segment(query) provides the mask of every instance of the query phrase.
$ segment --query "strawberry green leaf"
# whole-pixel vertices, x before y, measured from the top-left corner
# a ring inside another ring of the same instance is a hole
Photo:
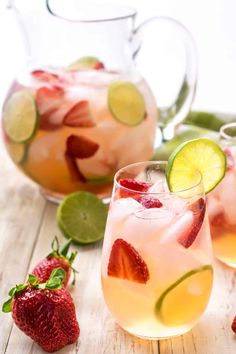
[[[2,307],[2,311],[5,313],[8,313],[12,311],[12,298],[9,299],[4,303]]]
[[[52,242],[51,247],[53,251],[54,252],[58,254],[59,254],[59,242],[57,236],[55,236]]]
[[[66,275],[65,270],[61,268],[57,268],[52,271],[52,272],[49,279],[48,280],[45,284],[41,284],[40,288],[53,289],[60,289],[62,286],[64,279]]]
[[[29,274],[28,278],[28,282],[32,285],[36,285],[38,281],[38,277],[32,274]]]
[[[59,253],[65,257],[67,256],[67,254],[72,242],[72,239],[70,239],[60,248]]]

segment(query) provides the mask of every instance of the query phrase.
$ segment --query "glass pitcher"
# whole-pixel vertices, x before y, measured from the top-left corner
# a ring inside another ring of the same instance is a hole
[[[96,5],[80,6],[78,1],[69,1],[65,2],[58,0],[14,0],[9,2],[9,7],[15,14],[22,32],[26,51],[25,65],[20,70],[8,93],[3,106],[3,131],[6,148],[11,158],[20,170],[39,185],[47,198],[57,201],[66,194],[79,190],[84,190],[92,192],[103,198],[110,195],[114,173],[124,165],[152,158],[157,124],[157,119],[165,138],[172,137],[176,126],[186,117],[193,99],[196,85],[196,54],[194,42],[186,28],[176,21],[169,18],[157,17],[147,20],[136,28],[135,19],[137,14],[135,9],[122,6]],[[153,94],[149,86],[135,66],[135,60],[141,51],[142,37],[145,29],[161,22],[167,22],[179,33],[184,44],[185,58],[185,71],[178,95],[170,107],[158,108]]]

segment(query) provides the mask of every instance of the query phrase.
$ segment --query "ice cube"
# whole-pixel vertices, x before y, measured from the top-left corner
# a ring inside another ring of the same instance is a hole
[[[192,211],[189,210],[180,216],[177,216],[172,222],[168,229],[167,228],[165,232],[162,236],[162,238],[160,242],[162,244],[172,242],[177,242],[179,238],[183,237],[186,233],[187,235],[193,226],[194,218]]]
[[[123,230],[123,236],[127,242],[132,244],[137,247],[141,247],[142,245],[147,243],[153,239],[157,242],[158,239],[168,225],[170,225],[175,215],[168,210],[161,208],[153,208],[149,209],[141,208],[143,209],[138,209],[127,218],[124,223]]]
[[[169,210],[177,215],[182,214],[187,208],[187,204],[186,200],[174,195],[165,194],[162,198],[161,201],[165,207],[169,209]]]

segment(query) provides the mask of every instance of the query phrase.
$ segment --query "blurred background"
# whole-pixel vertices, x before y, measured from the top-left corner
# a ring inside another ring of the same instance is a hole
[[[199,61],[198,86],[193,108],[197,110],[206,110],[218,112],[232,113],[236,113],[236,91],[235,87],[236,79],[236,0],[189,0],[126,0],[124,5],[130,5],[138,10],[137,24],[148,17],[156,15],[165,15],[173,17],[183,23],[191,32],[195,40],[198,51]],[[0,104],[1,104],[7,89],[22,59],[22,51],[19,34],[14,19],[6,7],[8,0],[1,0],[0,7],[0,41],[1,45],[0,68]],[[153,34],[152,38],[149,36],[153,49],[153,55],[155,55],[155,49],[158,45],[155,35]],[[148,56],[145,59],[146,70],[149,66]],[[119,1],[111,0],[106,3],[122,3]],[[102,3],[99,1],[93,0],[94,3]],[[34,0],[35,2],[45,0]],[[151,74],[154,75],[153,68]]]

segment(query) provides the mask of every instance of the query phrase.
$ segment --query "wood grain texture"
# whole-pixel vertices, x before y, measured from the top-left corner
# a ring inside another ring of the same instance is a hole
[[[231,321],[236,312],[236,272],[215,262],[215,283],[210,303],[206,312],[194,329],[183,336],[162,341],[147,341],[136,338],[126,333],[114,322],[105,305],[102,295],[100,280],[101,243],[92,246],[82,247],[73,246],[78,250],[78,257],[75,262],[75,266],[79,271],[75,287],[69,286],[76,304],[77,314],[81,329],[81,333],[78,343],[66,347],[57,353],[64,354],[201,354],[236,354],[236,337],[230,329]],[[48,254],[52,239],[56,233],[62,242],[63,239],[56,225],[56,206],[44,200],[38,191],[37,187],[30,183],[14,167],[7,158],[4,152],[0,148],[0,155],[2,163],[2,170],[0,176],[0,181],[2,188],[0,196],[0,296],[1,302],[6,299],[8,290],[17,283],[24,281],[26,275],[38,261]],[[0,314],[0,354],[40,354],[44,353],[41,349],[13,325],[10,314]]]

